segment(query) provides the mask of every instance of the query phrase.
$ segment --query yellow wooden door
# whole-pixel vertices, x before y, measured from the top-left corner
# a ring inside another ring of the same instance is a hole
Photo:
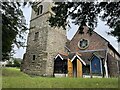
[[[72,63],[70,59],[68,59],[68,77],[73,77],[73,67]]]
[[[78,58],[77,60],[77,77],[82,77],[82,64],[80,60]]]

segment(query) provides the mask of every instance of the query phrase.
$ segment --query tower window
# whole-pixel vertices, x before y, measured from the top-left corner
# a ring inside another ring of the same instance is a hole
[[[39,36],[39,32],[36,32],[35,35],[35,40],[34,38],[35,42],[37,40]]]
[[[33,60],[35,60],[35,55],[33,55]]]
[[[37,14],[38,15],[42,14],[43,9],[43,5],[41,5],[38,7]]]

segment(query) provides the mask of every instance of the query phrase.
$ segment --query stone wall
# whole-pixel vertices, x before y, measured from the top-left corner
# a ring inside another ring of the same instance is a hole
[[[108,46],[108,52],[111,56],[112,54],[112,58],[113,56],[116,60],[120,60],[120,56],[114,51],[110,48]]]
[[[49,6],[51,6],[50,2],[43,2],[39,4],[42,5],[43,5],[43,13],[40,15],[36,16],[36,14],[33,10],[32,13],[30,25],[30,29],[28,37],[26,53],[25,52],[24,60],[22,66],[22,71],[28,74],[32,75],[49,76],[53,76],[54,64],[54,60],[55,54],[56,56],[58,52],[64,52],[64,48],[66,41],[66,31],[61,28],[54,28],[50,27],[48,22],[47,21],[51,14],[49,11]],[[39,32],[37,40],[36,38],[35,40],[35,33]],[[32,56],[35,56],[35,60],[33,60],[34,57]]]
[[[66,42],[67,38],[66,38],[65,34],[66,36],[65,32],[66,34],[66,31],[60,28],[61,29],[55,28],[51,28],[48,32],[47,47],[48,57],[47,62],[47,66],[46,64],[47,68],[46,71],[47,75],[50,75],[48,76],[52,75],[54,70],[53,71],[54,67],[53,69],[54,65],[54,59],[57,54],[57,53],[61,52],[65,52],[65,47],[64,49]]]
[[[110,77],[118,77],[119,73],[119,68],[118,61],[113,57],[111,56],[113,55],[108,54],[108,62],[107,60],[108,64],[108,72]]]
[[[118,77],[116,76],[120,75],[119,69],[120,69],[119,63],[120,61],[120,56],[110,48],[108,46],[108,65],[109,75],[111,76]]]

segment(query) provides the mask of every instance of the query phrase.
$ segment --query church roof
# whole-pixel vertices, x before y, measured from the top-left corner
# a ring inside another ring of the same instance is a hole
[[[55,58],[55,60],[58,56],[63,60],[64,59],[68,59],[68,54],[64,53],[58,53]]]
[[[59,57],[58,56],[63,60],[63,59],[66,60],[69,58],[71,60],[77,55],[87,64],[85,65],[90,65],[90,61],[93,56],[96,56],[104,60],[106,56],[106,50],[102,50],[96,51],[92,50],[90,51],[86,52],[88,51],[81,52],[83,51],[79,52],[70,52],[69,54],[65,53],[58,53],[55,58]],[[108,60],[115,60],[115,58],[108,53]]]
[[[93,33],[97,34],[97,35],[108,43],[108,47],[111,48],[120,58],[120,53],[111,45],[109,41],[99,34],[97,32],[93,31]],[[76,33],[75,33],[73,37],[70,41],[68,39],[69,43],[67,43],[67,44],[68,48],[70,46],[68,44],[71,43],[69,42],[73,40],[72,39],[77,35],[75,34],[79,33],[79,28]],[[85,28],[86,30],[86,27]]]
[[[118,60],[108,53],[107,57],[109,61],[116,61],[114,62],[119,61],[120,61],[120,60]]]
[[[77,52],[72,52],[74,53],[69,53],[68,57],[70,58],[68,59],[72,59],[75,55],[79,55],[77,56],[81,57],[81,54]]]
[[[117,51],[116,50],[109,42],[108,44],[109,49],[110,48],[117,53],[117,54],[120,58],[120,53]]]
[[[90,64],[90,60],[94,55],[101,58],[105,58],[106,57],[105,54],[106,56],[106,51],[90,51],[88,52],[79,52],[81,53],[81,57],[86,63],[88,66]]]
[[[68,54],[63,53],[59,53],[63,58],[64,59],[68,59]]]
[[[120,58],[120,53],[117,51],[116,50],[110,43],[110,42],[99,34],[97,33],[98,32],[92,31],[98,35],[107,42],[108,42],[108,47],[110,48],[117,53],[117,54]]]
[[[90,58],[91,58],[93,54],[89,52],[84,52],[80,53],[82,54],[81,58],[85,61],[87,65],[90,65]]]

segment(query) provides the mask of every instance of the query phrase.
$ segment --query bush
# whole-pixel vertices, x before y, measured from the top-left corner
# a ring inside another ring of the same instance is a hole
[[[20,62],[16,60],[14,60],[14,62],[13,66],[16,67],[20,67]]]
[[[9,61],[7,65],[5,66],[8,67],[13,67],[12,61]]]
[[[7,65],[5,66],[8,67],[20,67],[21,61],[20,61],[16,59],[12,60],[14,61],[9,61]]]

